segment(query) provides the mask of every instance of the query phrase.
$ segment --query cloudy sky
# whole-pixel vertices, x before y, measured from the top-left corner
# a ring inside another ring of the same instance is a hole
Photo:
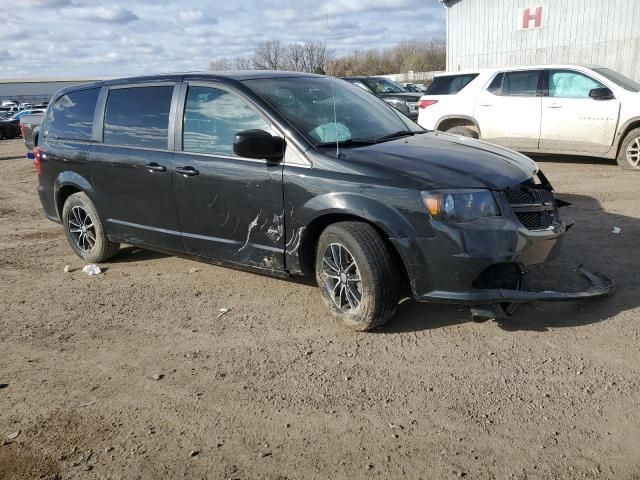
[[[247,0],[240,1],[200,0],[0,0],[0,78],[55,77],[93,78],[174,71],[205,70],[210,61],[224,57],[250,56],[259,42],[278,39],[285,42],[300,42],[319,39],[328,40],[338,55],[361,49],[390,46],[402,40],[425,39],[444,35],[444,9],[437,0]]]

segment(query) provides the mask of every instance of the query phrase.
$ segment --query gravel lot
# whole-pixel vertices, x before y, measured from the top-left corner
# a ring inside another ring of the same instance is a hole
[[[513,319],[473,324],[464,308],[403,303],[394,321],[375,333],[352,333],[331,320],[316,288],[300,282],[279,280],[130,248],[103,266],[105,274],[91,278],[80,271],[83,265],[68,246],[60,226],[45,219],[35,192],[37,178],[20,140],[0,141],[0,478],[204,478],[217,479],[460,478],[589,478],[640,479],[640,174],[623,171],[607,160],[539,158],[540,164],[562,198],[575,204],[562,213],[577,222],[567,236],[562,258],[547,267],[530,269],[532,287],[581,288],[585,284],[574,269],[580,263],[614,277],[619,289],[613,297],[587,302],[523,306]],[[220,317],[219,308],[231,309]]]

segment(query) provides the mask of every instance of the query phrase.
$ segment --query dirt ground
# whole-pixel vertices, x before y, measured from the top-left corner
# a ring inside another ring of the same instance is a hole
[[[80,271],[83,265],[67,244],[60,226],[45,219],[36,194],[37,177],[19,139],[0,143],[0,478],[113,478],[304,479],[379,478],[442,479],[463,477],[484,479],[585,478],[640,479],[640,174],[622,171],[609,160],[538,158],[560,197],[574,203],[562,213],[577,222],[567,236],[562,257],[548,267],[530,269],[532,286],[574,289],[585,285],[574,269],[580,263],[614,277],[619,289],[613,297],[592,301],[524,306],[510,320],[472,323],[465,308],[403,303],[392,322],[374,333],[352,333],[330,319],[316,288],[300,282],[279,280],[130,248],[103,266],[104,275],[89,277]],[[220,317],[219,308],[231,309]]]

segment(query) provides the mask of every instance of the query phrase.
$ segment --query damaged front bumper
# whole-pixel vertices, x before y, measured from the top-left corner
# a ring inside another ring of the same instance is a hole
[[[591,272],[580,267],[579,272],[589,280],[590,284],[588,289],[578,292],[562,292],[549,290],[541,291],[535,291],[517,290],[497,288],[493,289],[480,289],[475,291],[467,292],[433,291],[421,296],[418,301],[477,305],[511,303],[526,303],[542,301],[572,301],[609,295],[615,291],[615,284],[613,280],[600,273]]]

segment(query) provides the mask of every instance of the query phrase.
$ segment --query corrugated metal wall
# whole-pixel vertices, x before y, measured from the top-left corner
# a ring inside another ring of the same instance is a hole
[[[583,63],[607,66],[640,81],[640,0],[449,0],[447,10],[447,70],[452,70],[535,64],[566,63]],[[521,8],[531,8],[538,5],[544,5],[544,28],[519,30]]]

